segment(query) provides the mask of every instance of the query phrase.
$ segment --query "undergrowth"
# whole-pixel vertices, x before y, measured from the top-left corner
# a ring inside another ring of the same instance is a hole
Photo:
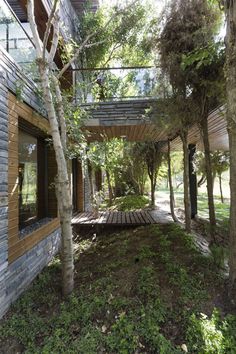
[[[110,209],[114,210],[123,211],[132,211],[145,208],[146,207],[149,205],[149,201],[148,197],[144,196],[132,195],[127,195],[127,196],[115,198]],[[108,204],[106,203],[105,202],[103,206],[102,204],[102,209],[106,209],[108,208]]]
[[[190,235],[186,234],[178,225],[162,226],[152,225],[98,238],[91,247],[81,247],[76,265],[75,292],[65,301],[61,298],[59,289],[60,275],[60,266],[57,260],[41,273],[31,286],[14,305],[9,313],[1,323],[0,332],[0,352],[9,353],[9,343],[16,342],[22,347],[22,352],[46,354],[71,353],[93,354],[100,353],[119,353],[123,354],[142,353],[181,354],[186,347],[189,353],[208,354],[232,354],[236,352],[236,317],[232,314],[225,315],[224,306],[224,279],[217,269],[212,258],[203,256],[196,247]]]

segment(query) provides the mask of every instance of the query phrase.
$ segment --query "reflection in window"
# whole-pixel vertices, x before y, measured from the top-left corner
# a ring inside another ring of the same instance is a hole
[[[27,73],[30,73],[28,69],[32,68],[32,63],[35,59],[35,49],[32,42],[31,38],[32,36],[29,23],[20,23],[15,16],[8,5],[5,0],[0,0],[0,44],[11,56],[14,60],[24,68]]]
[[[37,216],[37,138],[34,137],[22,131],[19,131],[19,219],[20,229],[30,224],[36,220]]]

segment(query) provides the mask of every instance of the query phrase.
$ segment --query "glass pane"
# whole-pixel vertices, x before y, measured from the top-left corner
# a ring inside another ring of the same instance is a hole
[[[0,0],[0,45],[11,55],[14,60],[24,68],[27,74],[30,73],[29,68],[32,72],[32,70],[30,66],[35,59],[36,54],[35,49],[31,40],[32,36],[28,23],[19,23],[19,22],[5,1],[6,0]]]
[[[24,227],[35,221],[37,217],[37,138],[34,137],[22,131],[19,131],[19,220],[20,228]]]

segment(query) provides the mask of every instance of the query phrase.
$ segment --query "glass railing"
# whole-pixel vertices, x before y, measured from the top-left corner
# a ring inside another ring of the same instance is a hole
[[[33,79],[37,76],[35,70],[35,63],[36,53],[35,48],[31,39],[31,32],[30,28],[29,23],[22,23],[19,21],[7,2],[4,0],[0,0],[0,45],[6,50],[16,63],[20,65],[25,73]]]

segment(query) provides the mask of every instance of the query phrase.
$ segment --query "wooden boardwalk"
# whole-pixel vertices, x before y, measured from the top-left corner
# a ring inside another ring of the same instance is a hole
[[[103,212],[99,212],[99,216],[97,218],[94,213],[90,212],[84,212],[75,214],[72,219],[72,225],[129,225],[139,225],[156,224],[157,222],[153,217],[149,211],[136,211],[132,212],[110,211],[105,211]]]

